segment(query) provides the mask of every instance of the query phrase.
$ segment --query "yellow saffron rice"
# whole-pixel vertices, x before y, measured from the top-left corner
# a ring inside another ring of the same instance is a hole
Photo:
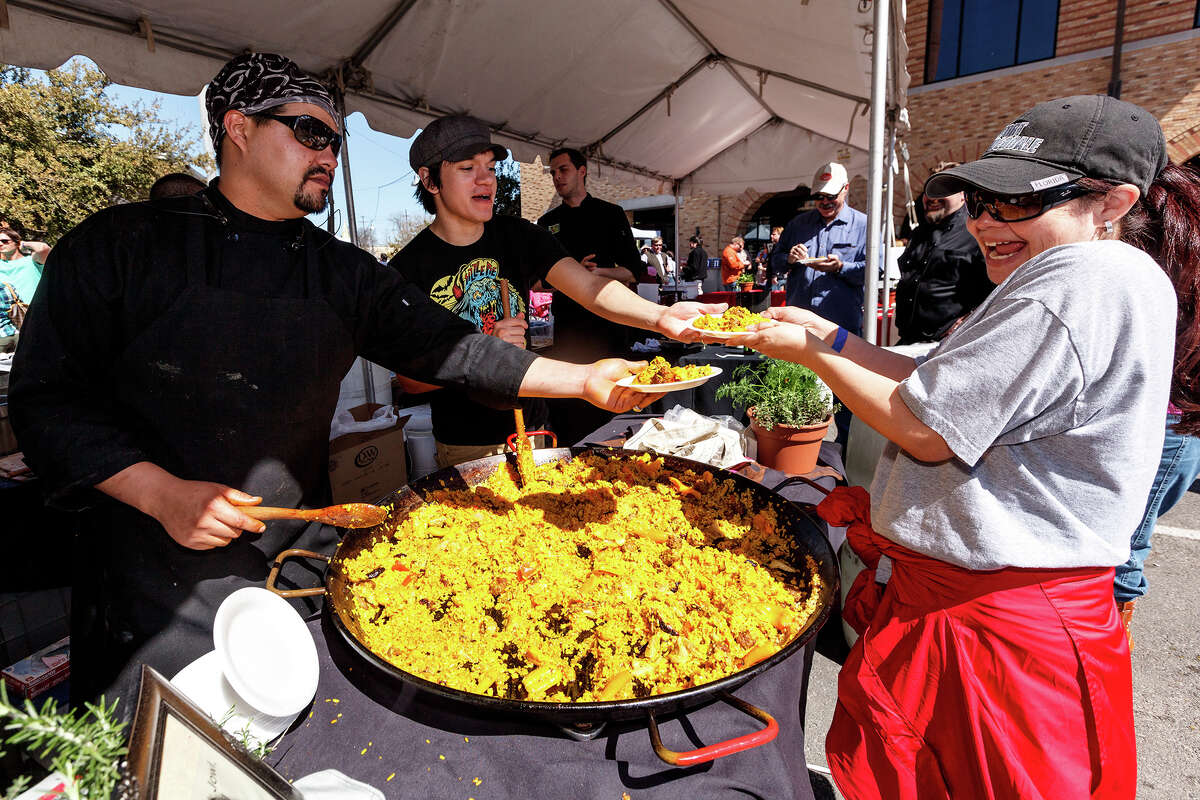
[[[589,454],[536,467],[534,480],[519,489],[509,468],[498,469],[485,483],[469,490],[437,490],[396,524],[394,535],[344,562],[364,643],[398,668],[442,685],[483,695],[553,702],[615,700],[665,693],[711,682],[774,654],[797,636],[817,609],[820,586],[815,563],[807,554],[801,564],[792,556],[790,539],[779,531],[776,506],[756,507],[752,493],[707,472],[676,471],[649,453],[623,460]]]

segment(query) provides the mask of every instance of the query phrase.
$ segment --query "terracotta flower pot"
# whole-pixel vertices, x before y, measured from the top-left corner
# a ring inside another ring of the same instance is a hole
[[[761,464],[790,474],[803,475],[813,471],[816,467],[821,444],[832,421],[832,415],[822,422],[814,425],[799,427],[776,425],[769,431],[761,427],[755,419],[755,410],[752,406],[748,411],[751,421],[751,427],[756,436],[758,447],[757,461]]]

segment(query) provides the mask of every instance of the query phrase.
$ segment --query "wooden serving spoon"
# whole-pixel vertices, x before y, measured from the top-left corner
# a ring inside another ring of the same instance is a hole
[[[238,505],[239,510],[248,516],[260,520],[287,519],[296,519],[319,522],[345,528],[366,528],[382,524],[389,514],[384,508],[366,503],[346,503],[318,509],[299,509],[244,505]]]
[[[516,430],[516,444],[515,449],[518,483],[523,487],[529,484],[533,474],[532,444],[527,437],[522,408],[518,407],[513,410]],[[509,282],[503,278],[500,282],[501,290],[501,306],[499,318],[503,319],[508,315],[509,307]]]

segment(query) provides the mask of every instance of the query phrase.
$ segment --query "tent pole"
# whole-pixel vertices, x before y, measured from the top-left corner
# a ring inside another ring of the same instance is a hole
[[[681,187],[679,181],[673,181],[672,186],[674,205],[674,248],[675,258],[674,287],[678,288],[680,273],[681,275],[680,258],[681,251],[680,238],[680,193]]]
[[[879,273],[882,233],[883,174],[887,75],[888,67],[889,9],[891,0],[874,0],[874,19],[872,57],[872,77],[869,152],[868,213],[864,291],[864,338],[870,343],[877,343],[877,303],[879,296]]]
[[[888,130],[888,147],[885,165],[887,179],[885,201],[883,205],[883,260],[884,266],[882,284],[881,301],[883,312],[883,340],[877,343],[884,347],[889,344],[892,337],[893,327],[888,313],[892,311],[890,303],[892,285],[890,271],[890,262],[892,245],[895,240],[895,233],[893,207],[894,199],[894,186],[897,174],[896,161],[896,131],[893,123]]]
[[[342,130],[343,138],[340,156],[344,187],[347,227],[351,243],[357,246],[359,239],[354,201],[348,138],[348,123],[346,116],[342,86],[334,86],[338,108],[342,115]],[[372,404],[376,403],[373,369],[373,364],[365,359],[360,358],[365,403]]]

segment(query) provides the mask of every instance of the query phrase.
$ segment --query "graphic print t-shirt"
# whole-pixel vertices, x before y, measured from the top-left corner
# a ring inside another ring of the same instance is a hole
[[[475,325],[482,333],[491,334],[498,319],[518,313],[528,315],[527,301],[530,288],[567,254],[551,234],[520,218],[497,216],[485,224],[482,238],[467,246],[450,245],[426,228],[392,259],[391,266],[424,291],[436,303]],[[460,390],[445,388],[430,395],[432,427],[435,439],[445,444],[460,445],[500,444],[515,430],[512,411],[492,409],[475,402]],[[545,428],[546,410],[544,400],[522,398],[528,430]],[[509,307],[506,314],[501,313],[501,279],[509,280]]]

